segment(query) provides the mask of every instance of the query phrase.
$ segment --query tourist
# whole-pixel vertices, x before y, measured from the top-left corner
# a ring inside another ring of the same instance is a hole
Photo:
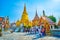
[[[45,30],[45,28],[42,28],[41,32],[44,37],[46,35]]]
[[[40,36],[42,36],[41,29],[39,26],[38,31]]]

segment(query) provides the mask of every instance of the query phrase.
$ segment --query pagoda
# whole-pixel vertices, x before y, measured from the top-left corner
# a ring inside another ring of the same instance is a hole
[[[57,25],[60,26],[60,18]]]
[[[20,23],[21,22],[23,24],[25,25],[23,26],[28,26],[29,21],[28,16],[26,9],[26,5],[24,5],[24,9],[21,19]]]
[[[54,22],[52,20],[45,15],[45,11],[43,9],[43,16],[40,17],[38,25],[41,27],[46,29],[46,34],[49,35],[50,33],[50,27],[52,26],[53,28]]]
[[[38,25],[39,19],[39,18],[36,10],[36,14],[33,20],[32,19],[32,24],[33,26]]]

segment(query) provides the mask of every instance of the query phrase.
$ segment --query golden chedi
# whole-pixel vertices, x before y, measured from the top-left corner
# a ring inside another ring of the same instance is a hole
[[[24,5],[24,9],[21,19],[21,23],[25,25],[23,26],[28,26],[29,21],[28,16],[26,9],[26,5]]]

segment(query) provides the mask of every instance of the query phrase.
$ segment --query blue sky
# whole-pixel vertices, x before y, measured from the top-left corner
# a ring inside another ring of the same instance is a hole
[[[50,15],[54,15],[55,18],[56,16],[57,22],[59,20],[60,16],[60,0],[0,0],[0,16],[5,17],[5,16],[9,16],[10,23],[11,22],[16,22],[16,21],[21,19],[22,14],[24,7],[24,2],[26,5],[26,7],[29,18],[29,20],[32,20],[34,17],[36,13],[36,9],[39,17],[42,16],[42,11],[45,10],[45,13],[48,17]]]

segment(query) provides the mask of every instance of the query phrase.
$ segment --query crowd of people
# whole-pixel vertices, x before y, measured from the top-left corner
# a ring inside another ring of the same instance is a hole
[[[40,27],[36,26],[29,28],[24,28],[24,26],[20,26],[22,27],[13,28],[14,32],[27,32],[31,34],[39,34],[40,36],[44,35],[45,37],[46,33],[45,31],[47,30],[43,27]]]
[[[37,27],[32,27],[30,31],[30,33],[37,34],[41,35],[40,36],[44,35],[45,37],[46,33],[45,31],[47,30],[45,28]]]

